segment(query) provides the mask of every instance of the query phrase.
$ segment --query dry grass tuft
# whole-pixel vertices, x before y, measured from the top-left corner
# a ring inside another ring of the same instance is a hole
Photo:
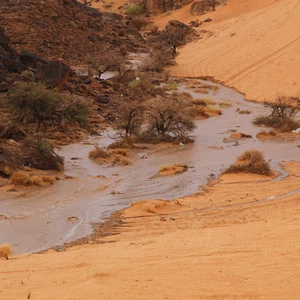
[[[42,177],[41,175],[41,180],[42,178],[43,182],[48,182],[52,184],[53,185],[56,180],[57,179],[53,176],[43,175]]]
[[[269,165],[269,162],[266,162],[265,160],[262,152],[258,150],[247,150],[238,157],[237,161],[233,164],[227,169],[226,169],[224,173],[251,173],[269,176],[273,175]]]
[[[107,152],[106,151],[99,147],[95,147],[94,149],[89,152],[89,158],[93,159],[102,158],[107,158],[109,156]]]
[[[231,107],[232,106],[232,102],[228,101],[221,101],[223,102],[219,103],[219,106],[222,107],[226,108],[227,107]]]
[[[198,98],[194,99],[191,101],[192,104],[200,106],[207,106],[207,102],[205,100]]]
[[[27,185],[33,185],[42,186],[44,182],[40,176],[30,176],[28,179]]]
[[[118,163],[120,166],[124,166],[131,165],[132,163],[131,161],[123,156],[119,157],[121,156],[117,156],[117,159]]]
[[[109,153],[109,154],[120,155],[126,157],[128,156],[128,151],[124,149],[112,149],[114,150],[110,150]]]
[[[28,185],[29,178],[29,174],[27,172],[23,171],[18,171],[14,173],[13,174],[10,179],[10,182],[15,185],[20,185],[24,186]]]
[[[0,246],[0,258],[2,257],[7,259],[8,261],[10,254],[11,256],[13,252],[11,246],[8,244],[3,244],[1,245]]]

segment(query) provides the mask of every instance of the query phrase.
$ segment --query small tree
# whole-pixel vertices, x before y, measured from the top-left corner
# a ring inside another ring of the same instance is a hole
[[[145,108],[143,104],[140,101],[136,100],[131,101],[127,99],[127,100],[124,99],[119,106],[118,120],[117,120],[116,124],[116,128],[120,130],[119,135],[123,138],[127,138],[132,135],[138,133],[141,127],[143,120],[143,116]]]
[[[115,70],[118,71],[119,75],[122,75],[125,71],[126,66],[125,61],[125,57],[120,53],[118,53],[114,51],[110,51],[100,57],[94,57],[90,58],[88,64],[89,62],[90,67],[98,73],[98,78],[100,79],[102,74],[106,72],[111,70]]]
[[[298,114],[300,110],[300,97],[295,97],[283,95],[279,95],[274,102],[265,102],[264,105],[271,110],[271,114],[268,116],[259,116],[254,119],[254,124],[258,125],[262,125],[271,126],[275,128],[278,128],[284,131],[288,131],[296,129],[300,126],[300,122],[296,119]]]
[[[190,105],[186,100],[180,99],[165,98],[154,102],[150,110],[149,115],[150,119],[149,130],[152,133],[157,136],[161,136],[164,138],[185,138],[190,132],[194,130],[196,126],[192,118],[190,110]]]

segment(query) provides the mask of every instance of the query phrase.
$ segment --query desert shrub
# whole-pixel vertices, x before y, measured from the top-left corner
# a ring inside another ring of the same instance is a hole
[[[240,114],[251,114],[251,111],[249,110],[243,110],[237,109],[236,111]]]
[[[117,140],[108,146],[109,149],[132,149],[134,145],[134,139],[131,137],[125,137]]]
[[[125,157],[128,156],[128,151],[124,149],[113,149],[108,152],[115,155],[120,155]]]
[[[28,180],[28,185],[33,185],[42,186],[44,182],[41,177],[37,176],[33,175],[35,176],[30,176]]]
[[[56,178],[54,176],[42,175],[41,178],[43,182],[47,182],[52,184],[53,185],[56,180]]]
[[[194,99],[191,101],[192,104],[202,106],[207,106],[207,102],[205,100],[198,98]]]
[[[232,105],[233,104],[229,101],[221,101],[223,102],[219,103],[219,106],[222,107],[231,107]]]
[[[22,72],[21,71],[20,78],[21,76],[22,81],[34,81],[35,79],[35,74],[33,72],[26,70]]]
[[[130,160],[122,156],[116,156],[116,161],[117,161],[119,165],[124,166],[131,165],[132,163]]]
[[[101,158],[105,158],[109,157],[109,155],[105,150],[101,148],[96,146],[94,149],[89,152],[89,158],[94,159]]]
[[[272,175],[272,174],[269,163],[270,162],[266,162],[262,152],[258,150],[247,150],[238,157],[237,161],[233,164],[227,169],[226,169],[224,173],[251,173],[264,175],[268,176]]]
[[[222,113],[222,110],[216,107],[212,106],[213,107],[206,107],[205,110],[207,114],[220,115],[222,115],[223,111]]]
[[[133,16],[138,16],[142,14],[143,12],[143,10],[141,6],[134,4],[132,4],[128,6],[125,12],[126,15]]]
[[[256,136],[257,138],[262,137],[267,135],[268,136],[274,136],[274,138],[277,134],[276,131],[272,130],[267,131],[265,130],[260,130],[259,134],[258,132]]]
[[[13,173],[10,179],[10,182],[15,185],[20,185],[24,186],[28,185],[29,181],[29,174],[27,172],[23,171],[18,171],[14,173]]]
[[[30,137],[24,140],[24,151],[26,154],[25,164],[29,164],[33,167],[40,169],[47,170],[63,170],[64,166],[64,158],[55,153],[54,149],[54,145],[50,143],[47,139],[43,138],[39,135],[35,135],[37,136]]]
[[[0,258],[2,257],[7,259],[8,261],[10,254],[11,256],[13,252],[12,249],[11,245],[7,244],[4,244],[0,245]]]
[[[22,82],[17,84],[9,90],[7,97],[8,104],[12,111],[16,116],[18,121],[25,123],[30,122],[37,123],[38,130],[42,124],[45,127],[50,124],[54,126],[60,125],[63,120],[69,120],[67,121],[77,122],[81,124],[87,122],[88,113],[83,103],[59,93],[54,90],[47,89],[46,86],[40,83],[30,82]]]
[[[197,116],[201,116],[207,118],[211,117],[210,116],[206,111],[205,107],[194,106],[191,108],[192,112],[191,111],[192,115],[196,117]]]
[[[276,97],[275,102],[264,102],[265,107],[269,108],[271,111],[270,115],[266,116],[258,116],[252,121],[256,125],[263,125],[268,126],[279,129],[284,132],[291,131],[300,127],[300,121],[296,119],[297,115],[300,110],[300,98],[283,95]]]

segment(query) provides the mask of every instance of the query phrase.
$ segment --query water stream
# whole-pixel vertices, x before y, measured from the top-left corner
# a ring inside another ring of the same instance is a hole
[[[39,251],[57,245],[72,241],[85,236],[92,232],[91,222],[102,222],[113,212],[124,208],[134,201],[150,199],[172,199],[193,194],[201,189],[212,175],[217,176],[229,165],[235,161],[237,156],[245,150],[254,148],[263,151],[266,158],[270,159],[272,168],[281,172],[283,177],[288,175],[280,169],[281,162],[285,160],[299,160],[299,141],[270,141],[260,140],[255,137],[259,129],[251,123],[255,115],[267,114],[266,108],[260,104],[244,101],[244,96],[231,89],[219,85],[217,90],[213,89],[207,94],[198,94],[190,91],[182,84],[177,88],[181,91],[188,91],[196,98],[211,98],[218,102],[228,100],[234,105],[223,109],[223,114],[219,116],[197,121],[197,127],[193,134],[195,142],[184,146],[177,145],[164,148],[160,147],[153,147],[148,150],[142,150],[131,157],[133,165],[122,167],[118,166],[114,167],[99,165],[88,158],[88,154],[95,143],[105,148],[111,141],[105,131],[101,137],[92,137],[78,144],[73,144],[63,147],[60,154],[65,157],[65,172],[59,176],[65,175],[71,178],[57,181],[53,187],[24,192],[21,196],[0,197],[0,216],[6,216],[0,220],[0,244],[8,242],[12,244],[16,253],[25,253]],[[165,177],[153,177],[162,165],[185,164],[190,167],[187,172],[175,176]],[[233,130],[252,135],[253,139],[242,139],[237,142],[233,141],[224,143],[224,138],[228,138]],[[253,111],[251,114],[240,114],[236,112],[236,108]],[[203,82],[206,84],[217,85],[213,83]]]

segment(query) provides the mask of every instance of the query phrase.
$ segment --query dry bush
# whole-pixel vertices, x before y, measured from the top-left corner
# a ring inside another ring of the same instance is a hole
[[[251,114],[251,111],[249,110],[243,110],[237,109],[236,111],[240,114]]]
[[[42,186],[44,182],[43,181],[41,177],[37,176],[30,176],[28,180],[28,184],[27,182],[28,185],[33,185]]]
[[[110,150],[109,153],[109,154],[120,155],[126,157],[128,156],[128,151],[124,149],[112,149],[114,150]]]
[[[47,182],[52,184],[53,185],[56,180],[56,178],[54,176],[42,175],[41,178],[43,181],[43,182]]]
[[[202,106],[206,106],[208,105],[206,101],[204,99],[196,98],[198,99],[193,99],[191,102],[192,104]]]
[[[206,107],[205,110],[208,115],[222,115],[222,110],[216,107]]]
[[[27,172],[23,171],[18,171],[14,173],[13,174],[10,179],[10,182],[15,185],[20,185],[24,186],[28,185],[29,181],[29,174]]]
[[[122,138],[118,140],[117,140],[108,146],[109,149],[132,149],[134,144],[134,142],[133,138],[129,137],[124,137],[126,138]]]
[[[119,165],[124,166],[131,165],[132,163],[131,161],[123,156],[116,156],[116,161],[117,161]]]
[[[211,117],[210,116],[206,111],[206,108],[197,106],[194,106],[191,108],[193,116],[201,116],[207,118]]]
[[[109,157],[108,153],[103,149],[99,147],[96,146],[94,149],[89,152],[89,158],[94,159],[101,158],[105,158]]]
[[[277,134],[276,131],[272,130],[266,131],[267,130],[262,130],[258,133],[257,133],[256,137],[260,138],[258,137],[269,136],[274,136],[274,138]]]
[[[222,107],[231,107],[232,105],[233,104],[229,101],[221,101],[223,102],[219,103],[219,106]]]
[[[12,255],[13,252],[12,249],[11,245],[7,244],[4,244],[0,245],[0,258],[2,257],[7,259],[5,260],[8,260],[10,255]]]
[[[211,98],[206,98],[208,99],[203,99],[207,105],[208,106],[212,105],[216,105],[216,101]]]
[[[233,164],[227,169],[226,169],[224,173],[251,173],[269,176],[272,175],[272,172],[269,165],[269,162],[266,162],[262,152],[258,150],[247,150],[238,157],[237,161]]]
[[[203,88],[199,88],[194,92],[201,94],[208,94],[209,92],[209,91]]]
[[[181,92],[176,91],[172,92],[170,96],[175,99],[180,99],[178,98],[185,99],[193,99],[193,98],[190,93],[186,92]]]

